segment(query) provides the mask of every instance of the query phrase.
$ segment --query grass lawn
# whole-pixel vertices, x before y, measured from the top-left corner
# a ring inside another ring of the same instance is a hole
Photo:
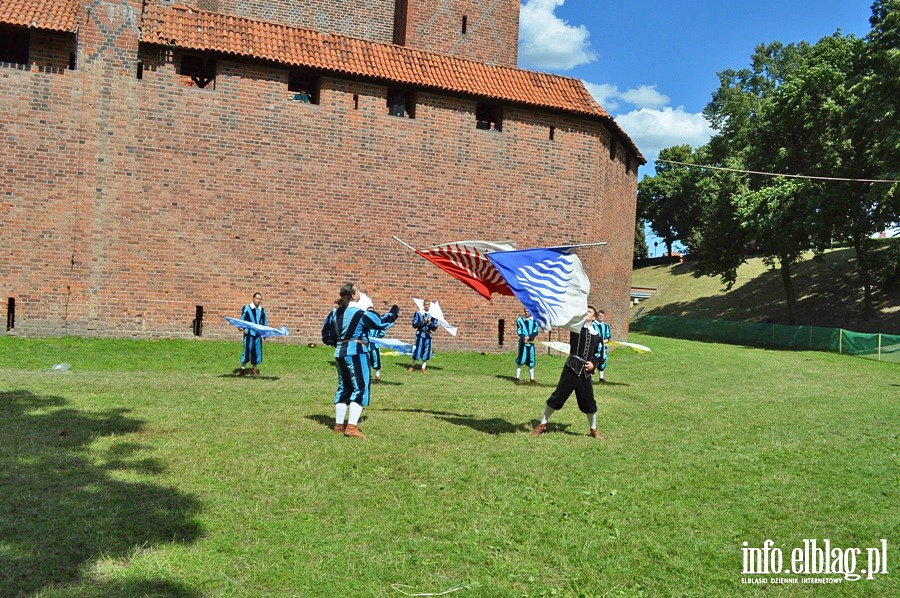
[[[592,440],[573,398],[551,421],[550,432],[536,439],[529,436],[560,373],[562,358],[539,355],[536,386],[515,386],[513,354],[438,353],[425,375],[405,372],[406,358],[387,356],[383,375],[360,427],[370,437],[359,441],[331,433],[336,376],[329,348],[269,343],[259,379],[232,376],[240,351],[238,342],[0,338],[0,596],[398,596],[453,591],[449,596],[726,596],[746,594],[900,595],[900,457],[900,366],[824,353],[771,351],[632,334],[629,340],[653,347],[653,355],[613,351],[604,385],[596,385],[604,441]],[[759,548],[769,538],[783,551],[785,568],[805,538],[863,551],[855,571],[866,567],[866,550],[887,539],[887,575],[827,585],[742,584],[742,543]],[[50,371],[61,361],[73,365],[67,372]]]

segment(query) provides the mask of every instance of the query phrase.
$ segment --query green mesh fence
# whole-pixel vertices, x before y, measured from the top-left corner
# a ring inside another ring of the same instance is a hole
[[[734,321],[697,319],[673,316],[658,316],[646,315],[631,323],[630,327],[632,331],[684,339],[714,341],[726,343],[762,347],[828,351],[900,363],[900,336],[874,333],[860,333],[839,329],[810,326],[795,326]]]

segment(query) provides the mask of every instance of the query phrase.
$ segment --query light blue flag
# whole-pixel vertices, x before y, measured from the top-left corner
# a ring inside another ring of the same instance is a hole
[[[542,329],[563,328],[576,332],[582,328],[586,320],[588,295],[590,291],[590,283],[579,258],[572,253],[573,246],[506,251],[497,251],[486,254],[503,277],[514,294],[533,316]]]
[[[264,339],[273,336],[286,336],[290,334],[286,326],[283,326],[279,329],[274,328],[239,319],[226,316],[222,316],[231,324],[240,329],[251,329],[259,332],[259,336]]]
[[[376,338],[370,337],[369,341],[385,349],[396,351],[401,354],[412,354],[414,347],[413,345],[399,340],[386,338]]]

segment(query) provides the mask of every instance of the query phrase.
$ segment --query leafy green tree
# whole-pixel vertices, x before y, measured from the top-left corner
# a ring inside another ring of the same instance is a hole
[[[703,201],[698,195],[698,184],[703,175],[696,169],[686,166],[666,163],[666,161],[689,163],[693,162],[693,153],[689,145],[679,145],[661,150],[655,176],[643,178],[638,185],[638,202],[639,214],[650,223],[651,230],[664,241],[667,254],[671,256],[673,243],[680,240],[690,248],[688,241],[697,222]]]
[[[642,259],[647,257],[649,252],[644,227],[644,222],[638,213],[636,220],[633,259]]]

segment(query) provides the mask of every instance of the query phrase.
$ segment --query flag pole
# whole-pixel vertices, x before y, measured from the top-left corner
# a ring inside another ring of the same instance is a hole
[[[392,238],[400,243],[409,249],[415,252],[416,250],[415,248],[400,239],[396,236],[392,236]]]

